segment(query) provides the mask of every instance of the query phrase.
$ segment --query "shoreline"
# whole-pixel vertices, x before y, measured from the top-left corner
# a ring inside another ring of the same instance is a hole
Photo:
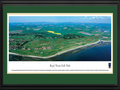
[[[56,56],[67,52],[70,51],[84,47],[93,45],[98,43],[102,41],[103,42],[110,42],[112,41],[99,40],[93,43],[90,43],[85,45],[79,46],[68,50],[62,51],[50,56],[44,57],[39,56],[27,55],[23,55],[15,53],[9,52],[9,54],[17,55],[27,57],[39,58],[46,59],[51,58]]]

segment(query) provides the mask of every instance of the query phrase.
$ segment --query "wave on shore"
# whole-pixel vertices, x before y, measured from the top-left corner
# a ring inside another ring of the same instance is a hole
[[[22,56],[27,57],[39,58],[46,59],[54,57],[62,54],[67,52],[81,48],[93,45],[98,44],[102,42],[104,43],[108,42],[112,42],[110,41],[99,40],[93,43],[90,43],[85,45],[79,46],[68,50],[62,51],[50,56],[44,57],[39,56],[27,55],[23,55],[11,52],[9,52],[9,54]]]

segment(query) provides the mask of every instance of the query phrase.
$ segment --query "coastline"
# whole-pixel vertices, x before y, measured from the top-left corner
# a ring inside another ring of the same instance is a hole
[[[58,55],[60,55],[69,51],[70,51],[84,47],[89,46],[96,44],[97,44],[102,41],[103,42],[110,42],[112,41],[99,40],[93,43],[90,43],[85,45],[79,46],[68,50],[62,51],[50,56],[44,57],[39,56],[27,55],[23,55],[15,53],[9,52],[9,54],[17,55],[27,57],[39,58],[46,59],[54,57]]]

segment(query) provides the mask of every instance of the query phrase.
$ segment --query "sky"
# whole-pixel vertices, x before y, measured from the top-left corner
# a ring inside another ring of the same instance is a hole
[[[54,23],[59,22],[61,22],[59,23],[64,22],[71,22],[75,23],[73,22],[86,23],[111,23],[111,16],[9,16],[9,22],[12,23],[19,23],[17,22],[21,23],[24,22],[22,23],[29,22],[56,22]]]

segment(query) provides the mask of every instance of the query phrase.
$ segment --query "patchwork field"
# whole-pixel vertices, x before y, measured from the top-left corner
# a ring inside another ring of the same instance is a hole
[[[30,25],[32,24],[28,23],[23,25],[23,24],[16,23],[18,24],[10,24],[9,42],[9,52],[11,52],[23,55],[30,55],[44,57],[50,56],[63,51],[73,48],[91,43],[93,43],[99,40],[111,40],[111,28],[110,24],[81,24],[77,23],[73,24],[69,23],[56,23],[58,24],[50,23],[46,23],[41,25],[40,23]]]

